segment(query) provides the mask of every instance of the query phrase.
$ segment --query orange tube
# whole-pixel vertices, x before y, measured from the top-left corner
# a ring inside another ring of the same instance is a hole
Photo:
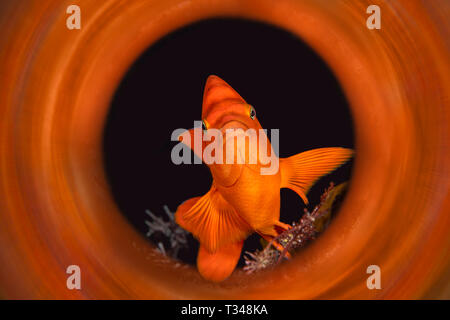
[[[124,298],[281,298],[294,299],[319,298],[450,298],[450,292],[450,177],[450,43],[448,13],[449,1],[377,0],[382,12],[382,30],[368,30],[365,25],[367,8],[373,1],[261,0],[141,0],[77,1],[82,11],[82,29],[69,31],[65,25],[70,1],[42,0],[38,1],[1,1],[0,11],[0,295],[4,298],[117,299]],[[193,267],[177,268],[172,264],[161,268],[150,244],[128,225],[112,200],[102,166],[101,137],[106,114],[115,88],[131,63],[151,44],[165,34],[194,21],[214,16],[233,16],[266,21],[291,31],[303,39],[320,54],[335,72],[349,100],[355,122],[357,158],[349,192],[336,220],[319,239],[287,263],[270,272],[248,278],[237,272],[224,283],[212,284],[202,279]],[[82,269],[82,290],[68,290],[66,268],[74,263]],[[381,266],[382,290],[368,290],[366,268],[373,264]]]

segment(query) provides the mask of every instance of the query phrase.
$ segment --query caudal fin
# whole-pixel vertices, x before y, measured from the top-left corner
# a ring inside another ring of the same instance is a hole
[[[303,200],[307,205],[308,201],[306,195],[313,184],[322,176],[332,171],[348,160],[353,154],[353,150],[345,148],[335,147],[331,148],[322,148],[310,150],[287,158],[280,159],[281,181],[281,188],[289,188],[296,192]]]
[[[240,257],[243,244],[242,240],[237,242],[231,243],[221,247],[213,253],[209,252],[204,246],[200,245],[200,247],[197,259],[197,266],[200,273],[205,279],[216,282],[222,281],[229,277],[235,268]]]

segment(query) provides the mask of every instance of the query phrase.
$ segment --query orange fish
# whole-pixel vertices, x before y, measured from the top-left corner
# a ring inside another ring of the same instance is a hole
[[[352,155],[352,150],[344,148],[321,148],[308,151],[286,158],[279,159],[279,170],[273,174],[261,174],[261,169],[270,165],[263,162],[258,152],[256,162],[249,161],[250,157],[256,155],[247,144],[244,150],[237,150],[238,146],[234,147],[234,160],[243,156],[244,161],[231,163],[215,163],[207,164],[211,172],[213,179],[211,188],[205,195],[187,200],[178,207],[175,215],[176,221],[179,225],[190,232],[199,240],[200,244],[197,260],[197,266],[200,273],[204,278],[218,282],[227,278],[235,268],[240,256],[244,240],[251,234],[256,232],[266,239],[271,240],[290,226],[280,222],[280,188],[291,188],[307,203],[306,193],[320,177],[332,171],[349,159]],[[213,128],[225,133],[226,129],[254,129],[257,133],[257,141],[267,138],[257,118],[255,109],[251,106],[230,86],[217,76],[209,76],[204,91],[202,111],[203,128],[196,128],[189,130],[191,141],[182,141],[189,146],[193,146],[193,135],[203,135]],[[192,147],[197,156],[205,162],[203,151],[212,143],[202,140],[200,153]],[[227,144],[236,141],[227,139],[223,142],[224,149],[223,154],[227,153]],[[268,141],[268,154],[274,158],[272,147]]]

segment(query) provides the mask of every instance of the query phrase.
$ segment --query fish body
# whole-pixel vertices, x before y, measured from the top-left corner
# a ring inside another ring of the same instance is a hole
[[[203,128],[196,128],[189,130],[189,135],[183,137],[183,142],[190,146],[194,145],[194,135],[206,136],[213,128],[223,134],[223,143],[220,148],[225,159],[230,154],[231,162],[211,163],[205,160],[203,151],[209,147],[214,140],[201,142],[201,152],[194,150],[202,160],[207,162],[213,178],[211,189],[203,196],[187,200],[178,207],[175,217],[178,224],[193,234],[201,242],[196,264],[203,278],[218,282],[227,278],[233,271],[240,256],[244,240],[251,234],[256,232],[269,241],[290,226],[279,221],[280,215],[280,188],[291,188],[307,203],[306,193],[317,179],[330,172],[349,159],[353,151],[345,148],[324,148],[307,151],[291,157],[278,159],[256,115],[255,109],[250,105],[230,86],[217,76],[209,76],[205,86],[202,110]],[[242,144],[236,143],[241,135],[250,129],[254,131],[253,149],[251,143]],[[266,153],[270,160],[279,162],[279,169],[270,174],[262,174],[263,170],[273,165],[262,157]],[[226,133],[231,130],[237,135],[229,137]]]

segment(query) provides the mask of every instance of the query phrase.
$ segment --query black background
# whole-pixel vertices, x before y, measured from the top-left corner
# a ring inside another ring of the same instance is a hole
[[[170,141],[172,130],[179,128],[192,128],[195,120],[200,120],[203,90],[206,79],[211,74],[217,75],[226,81],[249,103],[255,107],[259,121],[264,128],[280,128],[280,156],[287,157],[313,148],[339,146],[353,148],[354,142],[352,121],[347,102],[335,77],[321,58],[298,38],[286,31],[258,22],[230,19],[215,19],[196,23],[168,35],[149,48],[132,66],[121,83],[113,99],[104,134],[104,155],[106,171],[113,195],[120,209],[133,226],[144,235],[147,231],[145,209],[162,216],[164,204],[174,212],[178,205],[189,198],[202,195],[210,189],[211,177],[206,165],[174,165],[170,158],[171,149],[176,143]],[[281,221],[289,223],[300,218],[304,207],[302,200],[293,191],[282,189],[281,194]],[[331,174],[321,179],[311,190],[308,196],[312,207],[318,203],[321,194],[331,181],[339,183],[350,179],[352,161]],[[194,264],[198,245],[192,238],[189,250],[182,252],[181,260]],[[253,235],[245,243],[244,250],[253,250],[259,246],[259,236]]]

